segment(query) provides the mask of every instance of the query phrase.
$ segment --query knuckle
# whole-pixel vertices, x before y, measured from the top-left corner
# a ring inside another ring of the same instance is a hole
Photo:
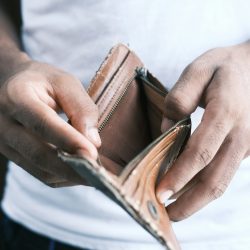
[[[193,62],[187,65],[183,72],[185,76],[187,74],[192,74],[196,72],[197,72],[197,70],[199,66],[199,64],[195,61],[193,61]]]
[[[212,200],[215,200],[221,197],[224,193],[227,187],[227,185],[223,183],[218,183],[220,184],[213,184],[207,185],[208,195]]]
[[[13,105],[17,108],[24,105],[24,104],[27,99],[25,98],[23,98],[23,96],[25,93],[24,85],[19,82],[20,81],[13,79],[15,80],[13,80],[6,84],[6,90],[5,94],[7,99],[7,101],[5,104],[6,106]]]
[[[227,130],[228,125],[223,121],[217,121],[214,125],[215,133],[220,134],[226,134],[228,129]]]
[[[189,80],[193,77],[202,77],[208,73],[209,71],[209,69],[207,65],[207,58],[203,58],[201,55],[201,57],[197,59],[187,66],[184,70],[182,77],[184,80],[186,75],[187,80]]]
[[[70,74],[66,72],[60,71],[54,75],[53,79],[53,81],[54,79],[53,84],[60,84],[62,83],[72,85],[72,83],[76,84],[81,85],[81,84],[80,80],[73,75]]]
[[[10,81],[6,86],[6,94],[9,99],[13,101],[14,101],[17,99],[15,98],[19,92],[20,95],[20,84],[18,84],[18,82],[14,80],[12,81]]]
[[[207,138],[207,142],[209,146],[209,147],[215,156],[216,152],[215,147],[217,148],[222,146],[222,145],[225,141],[225,139],[228,135],[229,130],[230,126],[229,122],[228,124],[218,121],[220,122],[215,122],[211,127],[211,132],[208,136]]]
[[[223,110],[222,109],[218,110],[218,103],[217,105],[213,104],[214,105],[210,105],[204,115],[201,122],[205,123],[203,124],[210,123],[213,128],[214,132],[214,134],[219,134],[217,135],[223,134],[227,134],[229,128],[231,123],[226,119],[226,116]],[[222,118],[223,116],[223,120]]]
[[[21,116],[22,114],[26,114],[28,109],[30,100],[30,96],[29,91],[25,90],[23,86],[25,85],[17,83],[14,81],[8,84],[7,84],[5,96],[3,99],[3,102],[1,102],[1,108],[2,113],[7,115],[8,116],[16,118]]]
[[[205,149],[199,150],[197,150],[194,154],[194,161],[197,162],[200,170],[202,169],[209,164],[209,163],[212,159],[212,154],[210,150],[206,148]]]

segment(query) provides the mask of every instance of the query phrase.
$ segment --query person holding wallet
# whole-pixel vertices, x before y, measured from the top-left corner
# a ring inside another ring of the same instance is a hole
[[[56,148],[95,159],[97,158],[97,150],[102,143],[97,129],[98,111],[85,89],[108,50],[115,44],[121,42],[128,44],[140,57],[155,75],[171,90],[165,100],[166,111],[162,123],[162,132],[173,122],[192,114],[193,132],[184,151],[157,187],[157,197],[162,202],[176,198],[166,209],[172,221],[182,221],[172,224],[183,249],[249,249],[250,218],[249,214],[250,164],[248,156],[250,151],[250,105],[249,101],[250,91],[250,21],[247,1],[211,1],[207,2],[189,1],[114,1],[79,1],[53,0],[35,1],[21,0],[21,38],[16,35],[14,18],[5,9],[2,2],[0,26],[0,150],[10,161],[2,207],[5,216],[3,230],[3,237],[6,249],[30,250],[59,249],[145,249],[163,249],[160,245],[119,207],[100,192],[89,186],[82,180],[58,158]],[[71,120],[70,125],[58,115],[63,113]],[[61,187],[53,189],[48,186]]]

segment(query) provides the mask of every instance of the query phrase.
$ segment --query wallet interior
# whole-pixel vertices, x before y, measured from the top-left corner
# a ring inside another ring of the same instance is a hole
[[[99,130],[102,141],[102,145],[99,151],[100,161],[104,167],[116,175],[120,175],[126,165],[153,141],[161,135],[161,125],[164,103],[164,99],[166,92],[152,75],[143,68],[138,68],[133,76],[124,86],[124,90],[113,96],[113,105],[105,120],[99,125]],[[154,84],[150,81],[154,80]]]

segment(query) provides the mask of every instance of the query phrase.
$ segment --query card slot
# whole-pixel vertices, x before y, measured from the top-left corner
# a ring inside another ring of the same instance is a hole
[[[140,167],[144,169],[140,179],[139,180],[138,184],[138,188],[134,190],[134,193],[130,196],[132,196],[134,200],[138,201],[138,206],[141,206],[145,192],[150,181],[152,185],[152,182],[154,187],[155,185],[156,179],[158,175],[160,167],[164,159],[165,158],[174,142],[171,142],[163,148],[158,151],[160,152],[155,152],[156,151],[152,150],[153,152],[149,152],[149,156],[148,159],[143,159],[141,163],[137,166],[137,168],[141,168]],[[139,165],[144,164],[141,166]]]
[[[154,158],[160,157],[162,153],[163,154],[167,154],[166,153],[169,148],[168,147],[173,143],[177,136],[180,130],[180,128],[176,128],[170,133],[165,135],[160,141],[156,142],[152,145],[150,149],[138,156],[140,159],[139,163],[134,164],[136,165],[127,166],[127,172],[128,176],[125,180],[125,176],[122,172],[121,179],[123,182],[123,188],[128,196],[132,197],[135,192],[136,188],[138,182],[143,181],[145,180],[145,176],[147,176],[151,170],[152,166],[152,165],[148,164],[155,159]],[[142,188],[143,190],[144,185],[139,184],[140,188]],[[128,168],[132,168],[131,169],[130,173],[128,173]],[[137,196],[137,199],[138,203],[140,199],[141,198]]]
[[[132,159],[123,171],[119,177],[119,182],[120,182],[122,186],[130,176],[132,172],[142,160],[143,159],[148,155],[151,150],[156,145],[165,138],[170,138],[170,136],[174,130],[175,131],[178,127],[179,130],[180,128],[183,133],[181,136],[185,137],[181,140],[185,140],[188,138],[190,131],[190,120],[189,118],[181,120],[172,127],[161,135],[161,136],[157,138],[153,141],[146,147],[145,146],[144,150],[133,159]]]

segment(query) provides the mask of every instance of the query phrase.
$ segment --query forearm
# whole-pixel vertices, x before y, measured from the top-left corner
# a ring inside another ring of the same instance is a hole
[[[12,24],[10,19],[9,18],[4,12],[1,8],[0,11],[0,84],[2,84],[8,75],[15,70],[16,66],[28,60],[28,56],[20,49],[20,42],[16,33],[15,29]]]

